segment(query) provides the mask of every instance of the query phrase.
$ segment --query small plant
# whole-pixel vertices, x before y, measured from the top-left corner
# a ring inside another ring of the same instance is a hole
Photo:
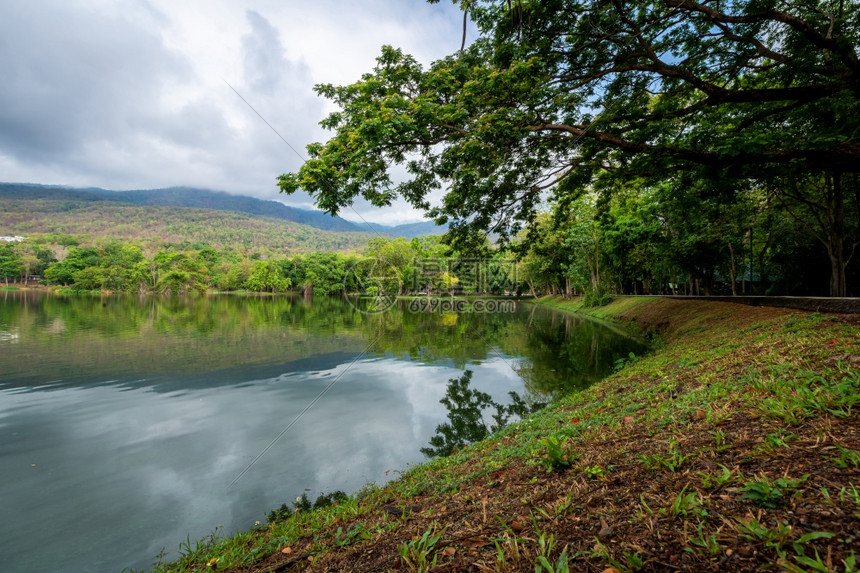
[[[752,517],[745,520],[739,519],[737,525],[737,530],[741,537],[756,543],[761,543],[772,549],[780,556],[784,556],[783,546],[791,536],[792,529],[786,521],[778,522],[775,528],[771,528]]]
[[[549,505],[547,509],[541,508],[535,508],[539,514],[549,521],[553,521],[560,517],[565,516],[570,510],[572,503],[572,494],[568,493],[565,498],[560,498],[553,504]]]
[[[626,569],[632,572],[640,571],[644,566],[644,561],[641,556],[637,553],[632,553],[624,552],[623,555],[627,566]]]
[[[605,469],[599,466],[595,465],[596,466],[587,466],[583,467],[583,472],[587,477],[592,479],[597,478],[604,476],[608,474],[609,470],[608,468]]]
[[[803,569],[787,563],[783,565],[785,569],[793,573],[799,573],[811,571],[823,573],[828,573],[834,570],[829,563],[830,559],[826,561],[822,559],[817,550],[814,550],[814,557],[805,555],[804,544],[817,539],[830,539],[834,537],[834,534],[827,532],[812,532],[802,536],[791,544],[796,554],[793,559],[805,567]],[[843,562],[846,573],[856,573],[856,561],[853,551]]]
[[[673,502],[671,510],[672,515],[677,516],[686,516],[692,514],[703,516],[707,516],[707,511],[702,508],[702,501],[695,492],[686,493],[686,487],[684,487]]]
[[[811,532],[804,535],[792,542],[793,549],[799,556],[794,558],[802,563],[801,558],[810,559],[805,556],[805,551],[803,546],[811,541],[822,539],[832,539],[835,535],[829,532],[815,531],[816,532]],[[815,566],[809,563],[803,563],[806,564],[815,567]],[[817,550],[816,552],[816,562],[818,557]],[[830,570],[826,568],[823,570],[827,571]],[[821,569],[813,569],[817,571]]]
[[[630,572],[634,573],[641,570],[644,566],[644,561],[638,553],[633,553],[623,552],[624,563],[613,559],[607,547],[596,538],[593,550],[589,554],[593,557],[601,558],[607,561],[612,567],[621,571]]]
[[[715,452],[719,453],[725,451],[728,447],[725,440],[726,437],[724,432],[720,428],[710,433],[714,436],[715,446]]]
[[[856,468],[860,467],[860,451],[857,451],[845,448],[837,444],[840,453],[839,457],[832,457],[828,459],[837,467],[841,469]]]
[[[538,554],[535,560],[535,573],[541,573],[545,571],[548,573],[569,573],[569,558],[567,554],[567,547],[564,548],[555,562],[551,562],[551,557],[556,547],[556,541],[554,535],[550,534],[548,535],[538,531]]]
[[[510,529],[507,525],[502,522],[503,526],[509,531],[502,538],[494,539],[494,544],[496,548],[496,571],[501,570],[507,565],[509,559],[515,563],[519,562],[521,555],[519,544],[519,539]]]
[[[636,510],[636,517],[639,519],[644,519],[647,517],[653,516],[655,512],[646,502],[643,495],[640,495],[640,505],[641,509]],[[658,513],[665,514],[665,509],[661,508]]]
[[[442,533],[433,533],[437,525],[434,523],[426,530],[422,536],[402,544],[397,548],[402,560],[402,564],[406,569],[415,573],[425,573],[435,566],[437,561],[437,556],[435,550],[436,545],[442,537]]]
[[[857,512],[853,515],[858,519],[860,519],[860,493],[854,485],[850,485],[850,489],[843,487],[840,491],[839,498],[841,503],[845,503],[848,502],[853,503],[854,507]]]
[[[777,509],[781,504],[783,495],[785,490],[796,488],[802,480],[791,480],[787,478],[781,478],[771,482],[766,477],[760,480],[750,481],[740,490],[745,494],[741,497],[752,501],[761,507],[768,509]]]
[[[636,363],[639,359],[635,353],[630,352],[627,357],[622,357],[614,361],[613,369],[616,373],[629,365]]]
[[[546,448],[543,462],[546,467],[548,472],[557,471],[562,471],[569,468],[577,457],[573,454],[565,449],[565,438],[561,435],[554,435],[543,439],[542,442]]]
[[[854,551],[852,550],[849,556],[842,560],[845,567],[845,573],[856,573],[860,572],[857,566],[857,560]]]
[[[669,442],[669,450],[667,454],[649,454],[638,457],[645,465],[649,469],[659,469],[662,467],[672,472],[676,472],[684,464],[686,460],[692,457],[692,454],[683,454],[680,450],[675,439]]]
[[[729,483],[733,480],[733,471],[721,465],[721,471],[713,473],[698,472],[698,474],[701,478],[701,487],[704,489],[715,489],[723,486]]]
[[[772,449],[787,448],[789,447],[788,440],[794,438],[794,433],[786,433],[781,427],[774,432],[767,434],[765,438],[765,443]]]
[[[717,540],[716,536],[712,534],[706,534],[704,530],[704,522],[699,522],[697,528],[697,536],[690,538],[690,543],[694,546],[703,549],[713,556],[720,554],[722,550],[721,546]],[[696,549],[689,547],[685,547],[685,550],[689,552],[696,553]]]
[[[351,545],[356,542],[368,539],[371,537],[370,531],[361,523],[356,523],[348,528],[344,533],[342,527],[338,527],[335,536],[335,542],[338,547],[345,547]]]
[[[556,517],[562,517],[568,514],[571,508],[572,504],[573,497],[571,493],[568,493],[565,498],[561,499],[553,506],[553,510]]]

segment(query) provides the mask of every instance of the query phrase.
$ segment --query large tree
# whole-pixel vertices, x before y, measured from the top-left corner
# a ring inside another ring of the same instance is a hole
[[[334,213],[360,196],[381,207],[401,196],[417,207],[429,209],[428,193],[444,189],[442,205],[429,211],[440,221],[451,221],[453,238],[463,240],[476,228],[507,234],[533,218],[537,206],[548,197],[562,201],[608,179],[636,177],[661,180],[682,174],[712,181],[730,196],[735,180],[764,185],[788,172],[845,182],[844,174],[860,170],[860,105],[860,61],[856,52],[860,35],[860,6],[844,1],[718,0],[475,0],[460,2],[477,26],[480,35],[472,44],[424,69],[415,59],[394,48],[384,47],[374,70],[348,86],[319,85],[317,91],[341,107],[321,123],[335,132],[328,142],[309,145],[310,160],[296,173],[283,174],[278,183],[285,193],[303,189],[312,194],[321,208]],[[404,164],[410,177],[393,182],[389,169],[394,164]]]

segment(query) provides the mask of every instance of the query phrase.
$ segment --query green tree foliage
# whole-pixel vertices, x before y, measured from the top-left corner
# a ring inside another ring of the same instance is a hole
[[[282,292],[287,290],[291,285],[291,280],[283,276],[282,266],[278,263],[274,261],[257,261],[249,278],[246,280],[244,285],[246,289],[254,291]]]
[[[74,285],[76,278],[76,274],[80,271],[87,268],[99,266],[101,261],[101,257],[97,249],[93,247],[71,247],[64,259],[49,266],[45,271],[45,278],[50,282],[63,285]]]
[[[610,0],[475,0],[463,5],[479,29],[479,37],[469,46],[425,69],[412,57],[392,47],[384,47],[375,68],[352,85],[317,85],[317,92],[341,107],[321,123],[335,133],[327,142],[309,145],[310,160],[295,173],[282,174],[278,185],[287,193],[302,189],[312,194],[320,207],[334,214],[360,196],[378,206],[388,205],[399,196],[452,226],[452,237],[463,246],[475,245],[475,230],[491,230],[505,237],[531,221],[545,196],[561,204],[592,190],[607,193],[620,183],[642,180],[648,189],[662,185],[680,195],[692,186],[701,200],[730,205],[744,188],[767,189],[797,208],[805,204],[827,224],[817,226],[832,266],[831,294],[845,295],[847,267],[856,244],[845,205],[857,196],[860,149],[853,141],[860,126],[860,59],[860,4],[823,0],[795,4],[778,1]],[[677,250],[699,258],[683,262],[691,274],[717,273],[718,251],[739,246],[744,231],[727,227],[716,241],[700,228],[677,229]],[[397,183],[390,178],[390,165],[404,165],[411,176]],[[442,205],[429,210],[429,194],[445,189]]]
[[[157,279],[154,286],[156,291],[171,294],[182,294],[192,291],[205,292],[209,285],[209,272],[203,261],[196,257],[192,257],[183,252],[160,251],[153,260],[156,267]]]
[[[401,292],[405,292],[409,285],[413,284],[416,280],[417,269],[415,263],[419,253],[415,248],[421,244],[417,239],[409,240],[404,238],[388,239],[377,237],[368,241],[368,245],[364,253],[366,257],[378,261],[385,279],[396,280],[401,286]],[[377,285],[381,289],[384,285]]]
[[[20,258],[11,244],[4,242],[0,242],[0,275],[8,286],[10,279],[14,280],[19,276],[22,266]]]
[[[324,295],[343,293],[347,270],[346,258],[338,253],[324,252],[316,252],[303,256],[303,279],[301,285],[305,290],[317,295]]]
[[[222,269],[216,284],[218,289],[224,291],[233,291],[241,289],[246,282],[251,276],[253,265],[250,261],[241,261],[231,265],[227,265]]]

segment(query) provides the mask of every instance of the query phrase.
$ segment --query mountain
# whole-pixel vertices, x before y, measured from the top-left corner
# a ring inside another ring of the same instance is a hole
[[[441,235],[447,231],[447,226],[436,226],[434,222],[430,221],[412,223],[391,226],[373,222],[365,223],[353,223],[357,228],[363,231],[374,232],[408,238],[417,237],[427,235]]]
[[[29,237],[52,234],[75,237],[81,244],[88,246],[106,238],[132,241],[156,250],[165,244],[173,244],[180,248],[197,249],[208,247],[245,253],[268,253],[276,256],[313,251],[348,251],[362,248],[375,234],[367,232],[325,230],[275,217],[207,208],[138,204],[119,201],[110,196],[106,199],[100,190],[72,190],[16,185],[0,185],[0,235],[19,235]],[[62,242],[66,240],[58,237],[51,241]]]
[[[311,226],[319,229],[342,232],[367,232],[355,225],[339,217],[326,215],[322,212],[290,207],[278,202],[196,188],[180,187],[146,190],[114,191],[97,188],[70,188],[24,184],[14,184],[2,183],[0,187],[0,197],[89,201],[107,201],[138,205],[203,208],[224,211],[231,211],[277,218]]]
[[[184,187],[145,190],[115,191],[98,188],[76,188],[16,183],[0,183],[0,199],[40,199],[54,201],[96,202],[101,201],[143,206],[182,207],[234,212],[280,219],[328,231],[361,233],[374,232],[364,223],[354,223],[337,216],[331,216],[319,211],[291,207],[276,201],[265,200],[204,189]],[[446,231],[446,227],[437,227],[430,221],[393,226],[370,223],[373,229],[380,233],[409,238],[426,234],[441,234]]]

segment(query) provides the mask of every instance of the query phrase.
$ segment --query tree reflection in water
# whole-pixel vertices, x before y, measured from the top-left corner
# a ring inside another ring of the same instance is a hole
[[[440,402],[448,409],[448,421],[437,426],[435,435],[429,441],[430,447],[421,448],[420,452],[429,457],[444,457],[471,443],[482,440],[490,434],[508,425],[512,418],[521,418],[543,407],[545,403],[528,403],[515,392],[509,392],[512,404],[505,405],[495,402],[489,394],[471,388],[472,371],[467,369],[461,377],[449,379],[445,396]],[[489,424],[484,420],[484,412],[491,409],[495,411],[492,416],[493,423]]]

